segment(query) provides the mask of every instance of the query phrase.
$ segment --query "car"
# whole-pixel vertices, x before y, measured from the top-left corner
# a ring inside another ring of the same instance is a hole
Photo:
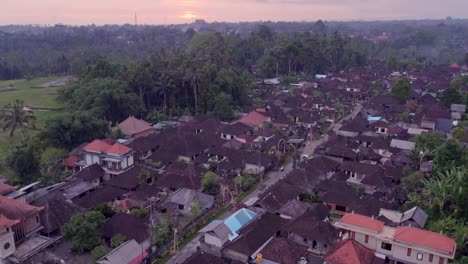
[[[283,165],[280,169],[280,171],[284,171],[284,167]]]

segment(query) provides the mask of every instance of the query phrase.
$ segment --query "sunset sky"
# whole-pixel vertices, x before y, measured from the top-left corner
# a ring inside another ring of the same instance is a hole
[[[216,21],[230,21],[228,22],[269,20],[276,21],[314,21],[318,19],[333,20],[379,20],[400,19],[443,18],[450,16],[457,18],[468,18],[468,0],[2,0],[0,7],[0,24],[54,24],[59,23],[75,25],[88,24],[116,24],[133,23],[135,13],[137,13],[139,24],[165,24],[190,22],[194,19],[201,18],[209,22]]]

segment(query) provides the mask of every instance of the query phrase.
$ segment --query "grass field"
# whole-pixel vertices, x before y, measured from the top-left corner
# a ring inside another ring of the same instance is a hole
[[[20,99],[24,101],[26,106],[31,107],[44,108],[59,109],[63,107],[61,103],[57,101],[59,87],[37,88],[32,88],[58,78],[56,77],[45,77],[43,78],[37,78],[29,81],[23,80],[0,81],[0,109],[9,103],[13,103],[15,99]],[[10,177],[14,174],[5,167],[5,159],[12,148],[22,142],[23,138],[38,134],[44,126],[46,119],[52,116],[60,113],[60,111],[35,111],[34,113],[37,119],[35,123],[37,128],[26,130],[24,137],[20,131],[16,131],[13,137],[10,137],[8,131],[0,130],[0,176],[5,176]],[[8,87],[10,86],[15,86],[15,90],[2,91],[2,88]]]
[[[22,80],[4,81],[0,81],[0,107],[12,102],[16,99],[20,99],[24,101],[26,106],[34,107],[59,108],[63,106],[60,103],[56,101],[57,93],[60,88],[59,87],[37,88],[32,88],[42,84],[48,82],[57,78],[58,77],[46,77],[44,78],[40,78],[34,79],[30,81]],[[2,88],[8,87],[9,86],[14,86],[16,90],[5,91],[1,91]]]

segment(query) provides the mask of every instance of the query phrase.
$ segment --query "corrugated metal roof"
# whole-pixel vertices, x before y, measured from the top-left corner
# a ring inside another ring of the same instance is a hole
[[[242,208],[229,217],[224,221],[225,225],[229,228],[234,235],[230,235],[229,238],[231,241],[237,237],[238,235],[237,231],[239,230],[247,224],[253,219],[257,216],[257,214],[247,209],[243,208]]]

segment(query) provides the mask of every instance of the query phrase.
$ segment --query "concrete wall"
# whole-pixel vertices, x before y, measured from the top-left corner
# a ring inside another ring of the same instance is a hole
[[[205,233],[204,240],[205,238],[205,243],[211,245],[221,248],[222,248],[223,245],[225,241],[223,241],[217,237],[214,236],[208,233]]]
[[[264,172],[265,168],[263,166],[259,166],[254,164],[245,164],[245,168],[244,170],[249,173],[257,174],[261,172]]]
[[[314,253],[319,255],[323,255],[327,254],[331,246],[331,245],[326,244],[319,241],[315,241],[316,243],[314,248],[314,240],[306,240],[301,236],[297,234],[290,233],[289,235],[288,233],[288,238],[296,243],[307,247]]]
[[[15,245],[14,236],[12,231],[11,228],[8,228],[9,231],[5,231],[7,230],[5,229],[2,230],[2,234],[0,234],[0,258],[5,258],[12,255],[16,250]],[[6,250],[5,247],[8,243],[9,245],[9,246]]]
[[[23,219],[23,223],[25,234],[27,234],[41,226],[40,220],[39,213],[32,215],[24,220]]]
[[[355,137],[360,133],[355,132],[343,131],[344,130],[340,130],[336,131],[337,136],[338,135],[341,135],[347,137]]]

